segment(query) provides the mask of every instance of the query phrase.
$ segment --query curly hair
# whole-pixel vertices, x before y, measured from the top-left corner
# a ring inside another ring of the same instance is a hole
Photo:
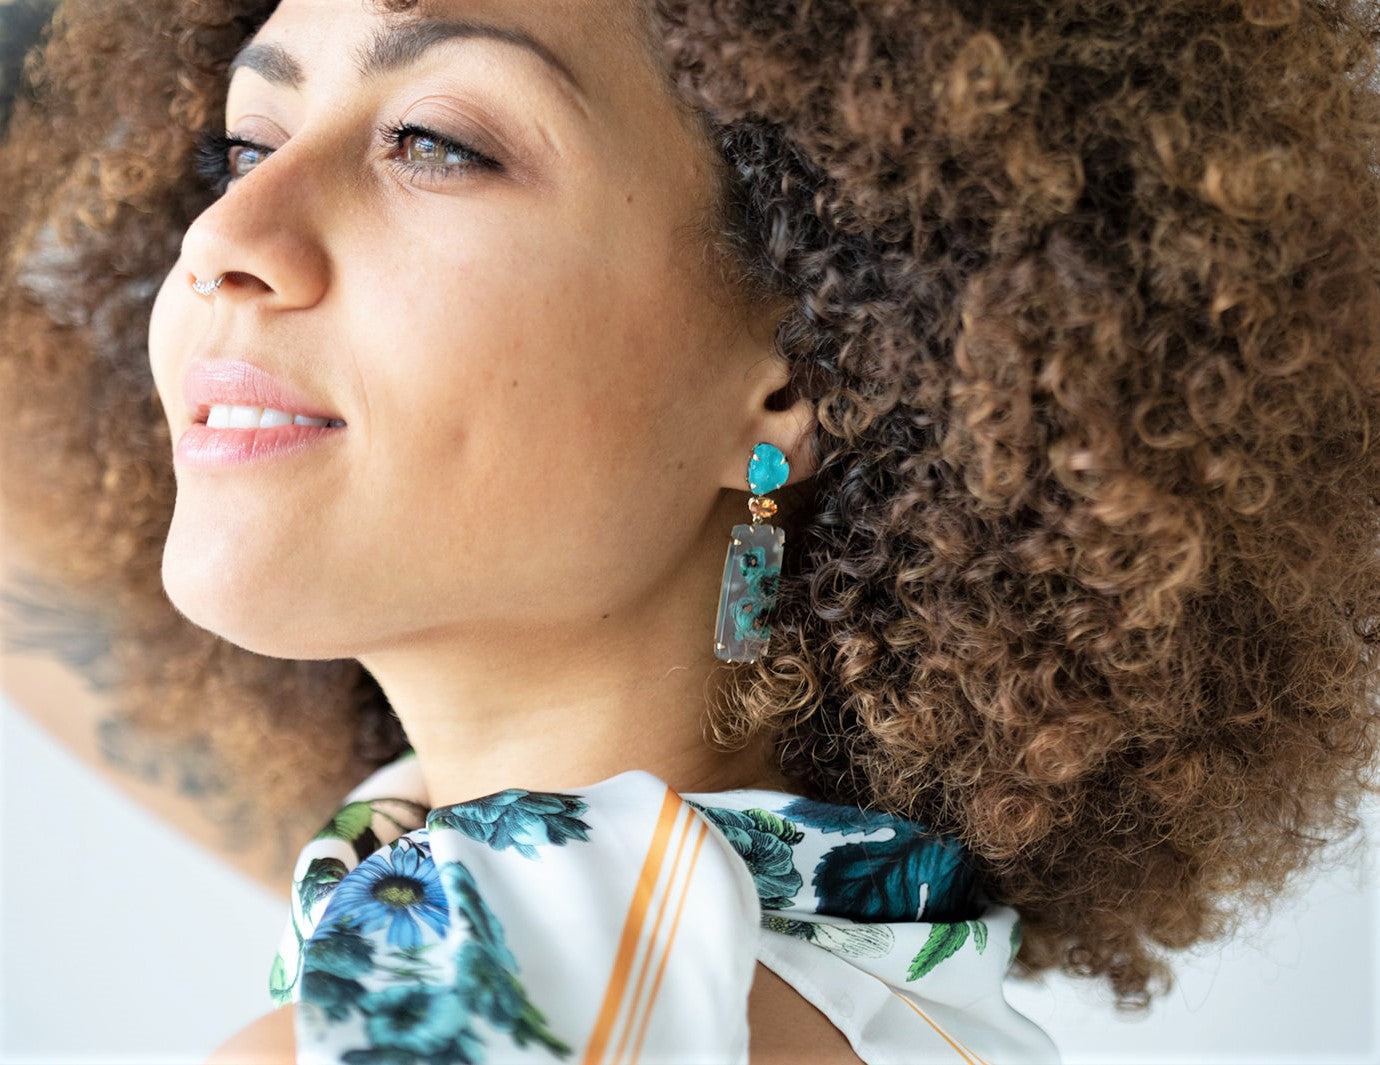
[[[673,94],[722,156],[710,244],[742,293],[790,301],[775,341],[818,412],[817,473],[797,498],[768,654],[735,673],[710,722],[724,748],[772,738],[784,772],[809,795],[894,810],[961,838],[989,894],[1023,914],[1020,967],[1107,977],[1122,1006],[1140,1006],[1169,981],[1168,952],[1224,933],[1243,909],[1263,904],[1327,842],[1350,834],[1377,761],[1376,645],[1380,640],[1380,452],[1370,430],[1380,419],[1380,100],[1374,80],[1380,13],[1360,0],[1057,0],[1037,5],[973,0],[647,0],[646,41]],[[104,620],[123,711],[149,737],[214,740],[224,779],[237,778],[286,838],[405,742],[378,687],[357,663],[262,659],[192,627],[164,599],[158,565],[174,498],[169,439],[145,362],[149,308],[187,225],[211,200],[191,168],[195,136],[219,119],[229,57],[273,10],[270,0],[68,0],[29,66],[1,156],[0,391],[23,399],[1,429],[11,530],[32,562]]]

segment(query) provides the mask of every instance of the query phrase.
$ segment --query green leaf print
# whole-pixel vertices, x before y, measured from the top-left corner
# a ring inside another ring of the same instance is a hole
[[[351,841],[359,837],[371,824],[373,813],[370,804],[365,801],[355,801],[342,806],[331,819],[317,834],[314,839],[334,838]]]
[[[284,958],[279,954],[275,956],[270,974],[269,989],[271,1000],[275,1006],[280,1006],[289,1002],[291,998],[291,990],[296,982],[295,978],[289,979]]]
[[[971,927],[973,933],[975,945],[979,954],[983,953],[986,949],[988,938],[988,930],[985,922],[978,920],[971,920],[967,922]]]
[[[764,929],[796,937],[808,941],[812,941],[814,937],[814,926],[810,923],[784,917],[774,914],[764,913],[761,920],[761,925]]]
[[[371,803],[364,801],[356,801],[343,806],[317,834],[314,839],[337,839],[350,843],[360,861],[377,851],[380,845],[377,837],[370,827],[373,819],[373,809]]]
[[[963,945],[969,934],[969,923],[964,922],[937,924],[933,927],[927,940],[912,961],[907,974],[907,979],[913,981],[925,976],[941,962],[953,955]]]
[[[298,886],[298,893],[304,915],[321,899],[329,896],[339,882],[345,877],[347,870],[344,863],[333,857],[312,859]]]
[[[789,846],[793,846],[804,840],[804,833],[790,821],[770,811],[759,808],[752,808],[743,812],[762,830],[776,837]]]

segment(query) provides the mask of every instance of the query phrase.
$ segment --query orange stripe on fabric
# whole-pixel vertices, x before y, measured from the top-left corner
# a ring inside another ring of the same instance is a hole
[[[634,1062],[639,1058],[652,1011],[679,923],[684,904],[689,893],[688,888],[699,853],[708,831],[708,824],[701,819],[695,845],[690,858],[679,903],[669,931],[667,941],[640,1024],[640,1029],[630,1062]]]
[[[657,910],[656,918],[647,941],[645,954],[637,967],[638,976],[629,1004],[630,1014],[629,1022],[625,1027],[613,1056],[614,1063],[621,1060],[635,1026],[635,1014],[656,948],[658,934],[673,891],[676,874],[686,842],[691,834],[687,831],[681,831],[665,886]],[[686,824],[690,824],[694,814],[689,814]]]
[[[983,1061],[949,1035],[922,1010],[905,996],[893,991],[892,993],[918,1014],[938,1034],[957,1052],[967,1065],[987,1065]]]
[[[583,1061],[588,1065],[593,1065],[602,1058],[618,1014],[636,947],[655,885],[659,877],[681,801],[668,786],[649,848],[628,910],[603,1001]]]

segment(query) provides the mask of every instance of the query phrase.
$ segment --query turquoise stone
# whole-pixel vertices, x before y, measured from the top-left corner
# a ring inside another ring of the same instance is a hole
[[[782,451],[772,444],[763,442],[758,444],[754,449],[748,466],[747,480],[750,491],[755,495],[765,495],[779,488],[786,483],[789,476],[789,465]]]
[[[720,660],[732,662],[752,662],[766,649],[771,633],[768,618],[775,604],[784,546],[784,530],[765,524],[751,525],[741,524],[733,528],[725,563],[715,638],[715,653]]]

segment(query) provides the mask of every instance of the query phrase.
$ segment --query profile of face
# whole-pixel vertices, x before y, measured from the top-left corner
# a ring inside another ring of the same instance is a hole
[[[786,364],[769,347],[776,316],[749,311],[727,293],[695,230],[713,197],[714,149],[681,116],[651,56],[636,46],[635,8],[596,0],[426,4],[418,13],[388,14],[365,0],[283,0],[231,70],[225,130],[254,146],[229,150],[229,187],[191,225],[153,308],[149,339],[151,367],[175,443],[209,412],[183,397],[189,370],[241,360],[261,369],[314,413],[344,424],[295,432],[301,444],[218,465],[177,450],[177,501],[162,560],[168,598],[193,622],[258,653],[295,658],[349,658],[442,635],[503,646],[517,637],[596,624],[649,626],[656,603],[690,594],[675,575],[692,572],[711,616],[728,529],[745,516],[742,476],[753,444],[769,439],[789,450],[803,426],[800,409],[773,410],[767,399],[787,382]],[[191,281],[224,278],[213,293],[195,292]]]

